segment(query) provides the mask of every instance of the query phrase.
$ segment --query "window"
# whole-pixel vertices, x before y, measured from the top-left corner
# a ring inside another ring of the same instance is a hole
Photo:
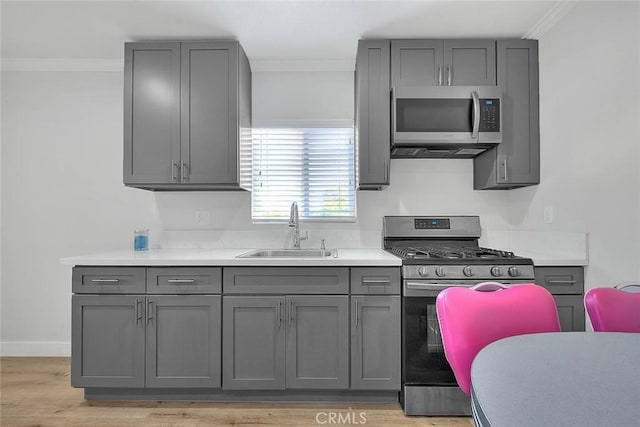
[[[354,148],[353,127],[316,128],[261,128],[253,129],[252,167],[252,215],[254,222],[279,222],[288,221],[292,202],[297,201],[300,219],[323,221],[351,221],[355,219]]]

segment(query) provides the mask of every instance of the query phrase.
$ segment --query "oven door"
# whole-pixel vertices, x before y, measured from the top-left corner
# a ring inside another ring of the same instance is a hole
[[[423,297],[404,297],[403,302],[403,349],[404,385],[433,386],[457,386],[456,380],[450,366],[445,357],[436,310],[436,296],[427,296]]]

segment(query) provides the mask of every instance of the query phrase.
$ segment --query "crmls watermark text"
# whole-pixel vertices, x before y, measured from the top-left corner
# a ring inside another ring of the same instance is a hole
[[[315,419],[317,424],[337,424],[350,425],[367,424],[367,417],[366,412],[354,412],[351,407],[346,411],[337,411],[317,412]]]

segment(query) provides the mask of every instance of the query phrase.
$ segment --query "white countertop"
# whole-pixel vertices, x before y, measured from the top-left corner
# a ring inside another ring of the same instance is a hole
[[[66,265],[89,266],[229,266],[401,266],[401,259],[381,249],[337,249],[338,257],[313,258],[309,257],[257,258],[236,258],[237,256],[250,251],[256,248],[234,249],[188,249],[152,249],[148,251],[138,252],[127,250],[109,252],[61,258],[61,263]]]

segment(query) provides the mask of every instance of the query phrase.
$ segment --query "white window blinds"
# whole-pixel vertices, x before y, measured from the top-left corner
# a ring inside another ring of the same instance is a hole
[[[306,220],[329,221],[336,220],[349,221],[355,219],[354,148],[353,127],[327,128],[253,128],[252,167],[252,216],[254,222],[281,222],[289,219],[290,205],[295,200],[298,204],[300,219]]]

